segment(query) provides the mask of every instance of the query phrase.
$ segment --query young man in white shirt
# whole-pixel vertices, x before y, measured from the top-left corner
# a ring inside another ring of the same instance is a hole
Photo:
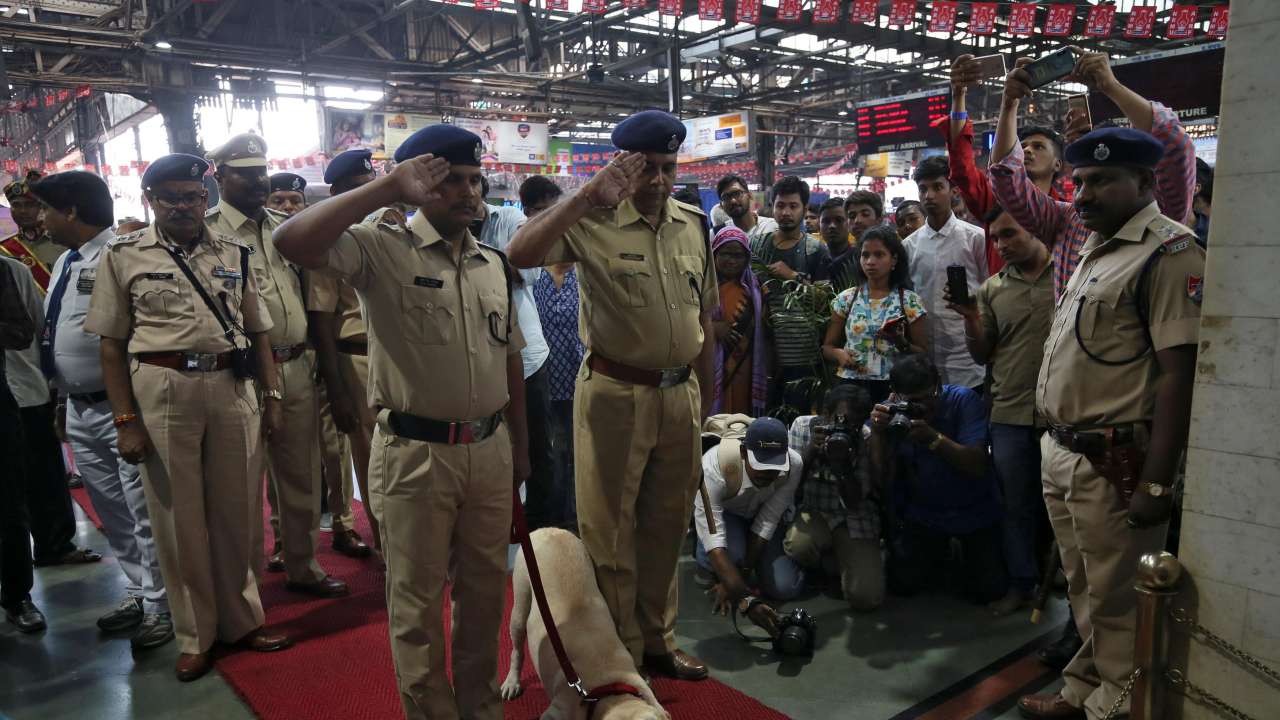
[[[696,496],[694,514],[698,540],[694,555],[699,566],[699,584],[709,587],[708,593],[713,597],[713,610],[725,615],[734,605],[745,611],[743,601],[749,597],[751,588],[757,587],[766,598],[782,601],[794,599],[804,587],[804,571],[783,550],[783,532],[778,532],[785,511],[793,502],[803,471],[801,454],[789,448],[787,427],[776,418],[760,418],[751,423],[742,441],[726,439],[703,455],[702,466],[708,504],[701,493]],[[752,606],[750,619],[769,630],[777,620],[769,607],[759,603]]]
[[[988,276],[984,230],[961,220],[952,212],[952,202],[955,191],[949,179],[950,168],[946,156],[935,156],[924,159],[916,168],[913,178],[917,185],[926,223],[905,239],[904,246],[909,254],[911,277],[915,291],[920,295],[930,316],[930,355],[941,374],[943,383],[981,390],[985,377],[985,368],[973,361],[967,349],[963,316],[947,308],[944,294],[947,284],[947,268],[956,264],[965,268],[969,293],[973,295]]]

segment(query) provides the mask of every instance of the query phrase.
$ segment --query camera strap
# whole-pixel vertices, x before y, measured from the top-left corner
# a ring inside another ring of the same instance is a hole
[[[732,607],[732,622],[735,632],[746,641],[755,643],[758,642],[773,642],[773,638],[768,636],[761,636],[753,637],[746,634],[740,629],[738,622],[738,605],[735,603]],[[748,601],[747,613],[757,604],[765,602],[757,597],[751,597]]]

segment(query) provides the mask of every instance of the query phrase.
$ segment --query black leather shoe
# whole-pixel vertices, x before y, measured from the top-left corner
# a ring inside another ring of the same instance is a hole
[[[28,599],[22,601],[12,608],[5,608],[5,614],[8,621],[16,626],[18,630],[24,633],[33,633],[47,629],[47,623],[43,613]]]
[[[366,544],[355,530],[340,528],[335,528],[332,541],[332,548],[336,551],[351,558],[364,558],[372,555],[372,549]]]
[[[321,598],[335,598],[349,595],[349,589],[346,583],[331,576],[326,576],[322,579],[317,581],[305,583],[291,581],[286,583],[286,589],[291,591],[310,595]]]

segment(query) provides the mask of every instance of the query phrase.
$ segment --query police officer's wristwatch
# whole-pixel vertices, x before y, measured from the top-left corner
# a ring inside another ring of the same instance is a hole
[[[1172,492],[1172,487],[1152,482],[1142,482],[1139,487],[1142,491],[1154,498],[1165,498],[1171,496]]]
[[[281,391],[273,389],[269,389],[262,392],[264,397],[279,401],[283,401],[283,395]]]

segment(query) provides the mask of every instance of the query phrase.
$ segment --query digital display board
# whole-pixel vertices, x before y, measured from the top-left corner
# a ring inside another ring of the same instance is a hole
[[[1182,122],[1215,117],[1219,114],[1225,46],[1225,42],[1212,42],[1200,46],[1148,54],[1112,61],[1113,73],[1118,81],[1138,94],[1157,101],[1172,109]],[[1095,126],[1106,120],[1123,120],[1123,114],[1116,105],[1101,93],[1091,93],[1089,97],[1090,113]]]
[[[945,145],[945,139],[939,131],[929,126],[931,122],[949,114],[950,92],[944,91],[926,91],[858,104],[856,111],[856,126],[860,154],[906,150],[928,147],[941,147]]]
[[[678,162],[682,164],[708,159],[750,152],[750,115],[747,111],[728,114],[682,120],[686,128],[686,137],[678,152]]]

